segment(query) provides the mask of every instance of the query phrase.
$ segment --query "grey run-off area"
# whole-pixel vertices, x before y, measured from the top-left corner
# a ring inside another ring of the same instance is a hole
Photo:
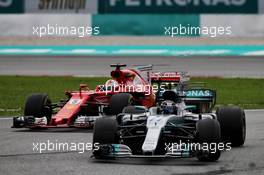
[[[264,58],[260,57],[210,57],[206,56],[192,57],[187,56],[185,57],[129,57],[125,56],[115,57],[108,57],[62,56],[55,57],[37,56],[0,56],[0,75],[36,75],[40,76],[45,75],[53,76],[58,75],[87,76],[109,76],[111,69],[109,65],[115,63],[123,63],[129,66],[143,65],[154,64],[154,71],[185,71],[189,72],[191,76],[209,76],[232,77],[247,77],[264,78]]]

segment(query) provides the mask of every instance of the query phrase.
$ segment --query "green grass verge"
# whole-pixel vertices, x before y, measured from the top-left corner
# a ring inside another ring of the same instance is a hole
[[[38,92],[48,93],[53,102],[57,101],[64,97],[64,90],[77,90],[80,83],[86,83],[90,88],[94,88],[97,84],[101,84],[105,82],[108,78],[104,77],[88,78],[58,77],[42,77],[8,76],[0,76],[0,116],[7,116],[22,115],[25,100],[28,94]],[[244,108],[253,108],[251,109],[260,108],[264,108],[264,79],[253,79],[231,78],[200,78],[196,77],[191,80],[192,81],[206,82],[206,87],[218,90],[217,91],[217,105],[227,105],[231,104],[238,105]]]

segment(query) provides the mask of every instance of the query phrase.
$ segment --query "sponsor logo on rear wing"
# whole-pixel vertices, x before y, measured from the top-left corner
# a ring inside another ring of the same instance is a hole
[[[212,90],[205,89],[207,90],[202,89],[198,90],[199,89],[193,89],[195,90],[190,90],[184,91],[184,95],[187,97],[214,97],[214,91]]]
[[[188,90],[185,90],[183,93],[184,97],[185,95],[186,100],[192,101],[195,100],[202,100],[215,101],[216,99],[216,92],[215,90],[205,89],[192,89]]]
[[[182,82],[189,81],[190,79],[188,74],[186,73],[188,72],[153,72],[152,74],[151,72],[150,78],[151,76],[151,81],[154,82]]]

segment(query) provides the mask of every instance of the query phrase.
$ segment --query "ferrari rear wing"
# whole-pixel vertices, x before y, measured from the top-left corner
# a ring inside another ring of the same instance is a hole
[[[149,71],[153,70],[153,65],[142,65],[144,66],[140,66],[136,67],[139,71]]]
[[[190,79],[189,74],[188,76],[187,72],[152,72],[150,76],[152,84],[153,83],[160,83],[164,82],[169,83],[184,83],[189,81]]]

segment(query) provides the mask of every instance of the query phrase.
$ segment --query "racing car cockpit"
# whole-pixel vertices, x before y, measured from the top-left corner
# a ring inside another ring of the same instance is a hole
[[[107,80],[105,84],[100,86],[101,87],[97,87],[97,90],[103,90],[109,92],[116,90],[118,90],[121,86],[122,92],[126,92],[127,88],[126,90],[127,87],[136,86],[144,86],[146,83],[143,79],[135,70],[129,69],[122,69],[120,68],[127,66],[125,65],[118,64],[114,64],[110,66],[117,68],[110,73],[111,77],[111,78]]]
[[[159,109],[160,109],[159,112],[159,113],[166,114],[164,115],[169,114],[176,114],[177,116],[178,111],[178,107],[176,103],[170,100],[166,100],[162,102]]]
[[[108,79],[110,80],[107,80],[105,84],[105,88],[109,91],[111,91],[115,89],[115,88],[119,86],[119,84],[116,80],[112,79]]]

